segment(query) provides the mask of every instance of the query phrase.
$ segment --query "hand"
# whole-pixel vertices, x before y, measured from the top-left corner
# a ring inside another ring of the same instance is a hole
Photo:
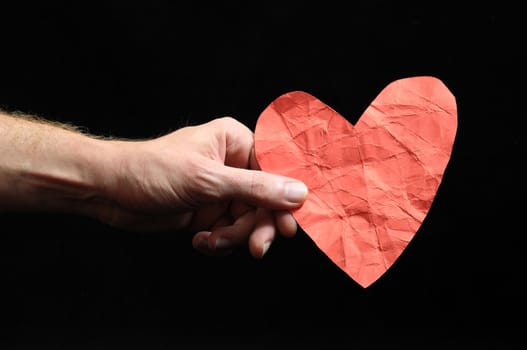
[[[307,196],[307,187],[299,181],[260,171],[254,155],[253,134],[246,126],[228,116],[197,126],[186,127],[156,139],[145,141],[114,141],[117,156],[113,163],[120,168],[115,179],[108,180],[107,190],[112,202],[94,203],[90,209],[101,220],[113,226],[137,231],[188,230],[195,232],[192,243],[197,250],[206,254],[223,255],[243,244],[248,244],[249,250],[254,257],[261,258],[265,253],[278,232],[287,237],[293,236],[298,228],[290,210],[300,207]]]

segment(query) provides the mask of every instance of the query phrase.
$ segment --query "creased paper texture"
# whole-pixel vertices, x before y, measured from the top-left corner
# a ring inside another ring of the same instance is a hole
[[[386,272],[402,253],[418,230],[429,210],[440,184],[452,150],[457,128],[457,111],[455,97],[439,79],[427,75],[398,80],[391,83],[376,97],[354,126],[333,109],[308,93],[295,91],[280,96],[261,113],[255,128],[255,151],[257,160],[262,170],[299,179],[306,183],[310,191],[304,206],[292,212],[299,225],[331,260],[363,287],[368,287]]]

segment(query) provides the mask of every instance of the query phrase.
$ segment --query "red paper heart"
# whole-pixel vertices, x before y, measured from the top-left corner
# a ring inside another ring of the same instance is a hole
[[[257,160],[262,170],[303,180],[310,192],[303,206],[292,213],[300,226],[332,261],[363,287],[369,286],[385,273],[402,253],[417,232],[429,210],[436,194],[451,154],[457,127],[457,111],[455,98],[441,81],[434,77],[423,76],[403,79],[392,82],[378,95],[354,126],[333,109],[314,97],[302,91],[294,91],[280,96],[263,111],[257,122],[255,132],[255,151]]]

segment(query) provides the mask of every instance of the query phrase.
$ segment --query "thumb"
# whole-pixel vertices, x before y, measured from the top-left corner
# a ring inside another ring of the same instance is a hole
[[[242,201],[252,205],[269,209],[293,209],[302,205],[306,198],[308,193],[308,188],[304,183],[296,179],[273,174],[258,170],[251,170],[247,169],[224,166],[220,172],[223,184],[220,190],[221,196],[233,200]]]

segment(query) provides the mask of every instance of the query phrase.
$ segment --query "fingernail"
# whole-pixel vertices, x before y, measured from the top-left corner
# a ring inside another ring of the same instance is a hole
[[[270,241],[266,241],[268,242],[265,242],[263,246],[262,257],[265,255],[269,248],[272,242]]]
[[[307,195],[308,191],[307,187],[302,183],[300,182],[287,182],[285,185],[285,197],[289,202],[296,203],[302,203],[305,199]]]
[[[228,240],[224,238],[220,237],[216,239],[215,244],[215,249],[228,249],[232,248],[232,243]]]
[[[197,240],[196,244],[196,248],[199,249],[204,250],[208,249],[208,241],[205,237],[201,237]]]

